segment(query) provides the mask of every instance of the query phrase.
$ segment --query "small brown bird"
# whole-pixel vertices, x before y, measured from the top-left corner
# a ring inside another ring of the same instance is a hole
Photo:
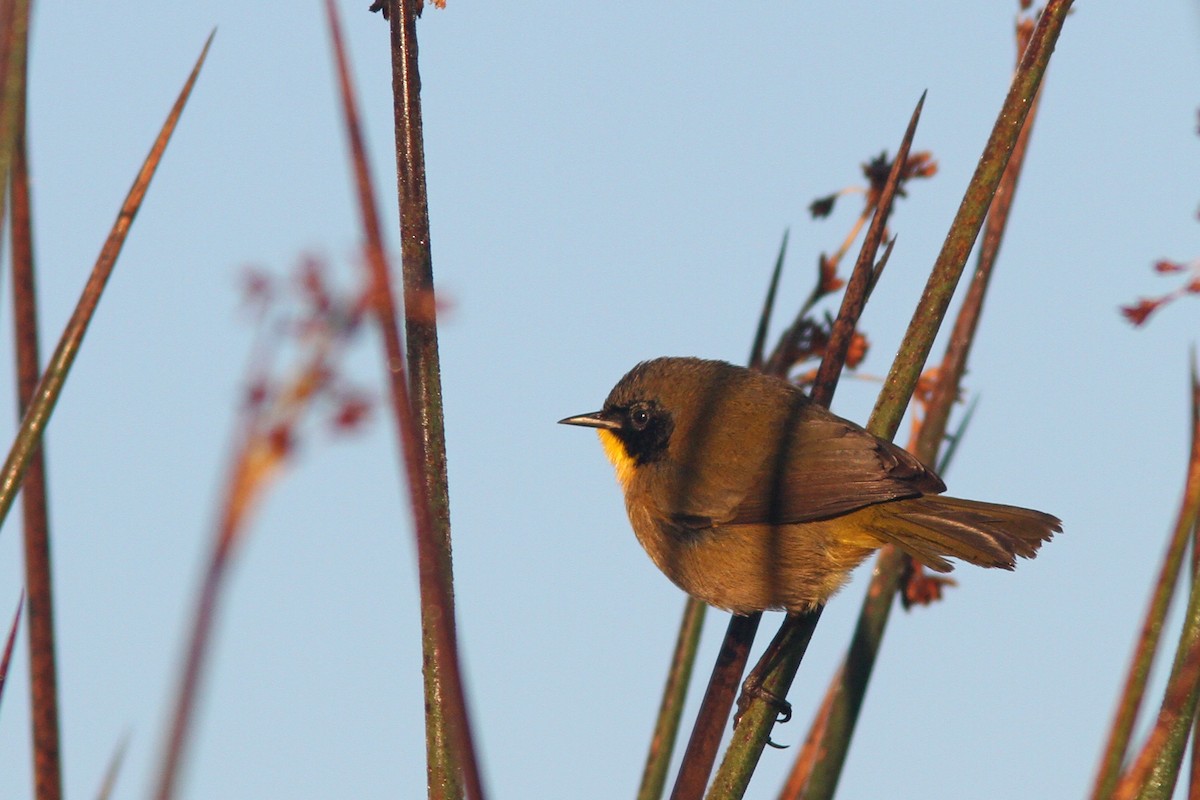
[[[934,571],[951,571],[950,556],[984,567],[1014,568],[1016,555],[1029,558],[1062,527],[1057,517],[1029,509],[939,496],[946,488],[942,480],[910,453],[813,403],[800,389],[783,380],[720,361],[660,357],[637,365],[612,389],[601,411],[562,419],[562,423],[597,428],[604,450],[614,465],[635,534],[658,568],[689,595],[740,615],[774,608],[803,613],[827,601],[845,582],[850,571],[883,544],[893,544]]]

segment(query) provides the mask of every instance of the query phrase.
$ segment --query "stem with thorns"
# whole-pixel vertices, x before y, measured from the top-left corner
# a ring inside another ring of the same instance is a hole
[[[747,685],[762,690],[744,698],[739,723],[708,795],[711,800],[743,796],[777,718],[777,707],[767,698],[785,698],[823,611],[823,605],[806,614],[789,614],[747,681]],[[830,406],[853,334],[878,270],[875,261],[924,102],[924,93],[913,112],[882,192],[871,224],[847,286],[812,392],[813,401],[825,407]]]
[[[877,405],[869,428],[879,436],[893,437],[962,271],[985,214],[992,215],[992,199],[1006,180],[1015,188],[1016,175],[1007,170],[1011,152],[1015,151],[1026,127],[1026,110],[1033,108],[1048,61],[1070,5],[1070,0],[1049,3],[1028,45],[1022,51],[1021,61],[1000,115],[941,253]],[[830,690],[834,697],[819,750],[823,754],[816,763],[804,796],[810,800],[833,797],[842,769],[906,561],[903,554],[891,547],[882,549],[840,676]],[[946,374],[938,403],[948,405],[955,399],[971,341],[967,337],[949,345]],[[950,411],[935,404],[924,442],[914,454],[928,463],[934,462]],[[975,278],[977,302],[964,306],[955,330],[974,332],[989,268],[980,267]],[[997,235],[1003,231],[1003,218],[994,219]],[[998,238],[991,247],[993,258],[999,246]]]

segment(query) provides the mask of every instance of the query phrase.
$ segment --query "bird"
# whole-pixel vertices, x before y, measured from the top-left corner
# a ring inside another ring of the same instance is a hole
[[[1063,525],[1057,517],[1032,509],[943,496],[946,486],[939,476],[907,451],[822,407],[788,380],[721,361],[681,357],[662,357],[639,363],[614,386],[600,411],[563,418],[561,424],[596,428],[604,451],[614,467],[633,532],[655,565],[684,592],[712,606],[742,615],[771,609],[801,614],[823,606],[847,580],[852,570],[878,548],[892,544],[933,571],[949,572],[952,558],[984,567],[1014,569],[1017,557],[1031,558]]]

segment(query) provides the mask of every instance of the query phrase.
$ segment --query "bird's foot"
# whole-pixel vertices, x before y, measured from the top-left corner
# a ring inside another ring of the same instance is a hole
[[[762,681],[758,666],[750,672],[743,684],[742,690],[737,703],[737,712],[734,719],[734,729],[738,726],[742,717],[753,700],[760,699],[774,709],[777,715],[775,722],[779,724],[787,723],[792,718],[792,706],[786,699],[765,688]],[[786,749],[787,745],[781,745],[774,742],[768,737],[766,744],[777,749]]]

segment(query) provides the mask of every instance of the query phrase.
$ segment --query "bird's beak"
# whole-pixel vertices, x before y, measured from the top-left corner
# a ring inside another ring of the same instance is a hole
[[[564,424],[612,430],[620,429],[621,425],[618,421],[610,419],[609,420],[603,411],[569,417],[559,421],[559,424]]]

